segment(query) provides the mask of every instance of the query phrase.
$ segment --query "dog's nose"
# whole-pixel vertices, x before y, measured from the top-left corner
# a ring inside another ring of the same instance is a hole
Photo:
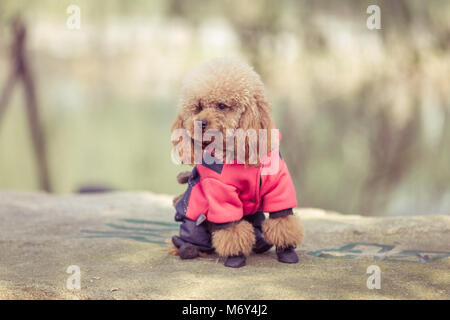
[[[201,126],[203,130],[206,129],[208,122],[205,120],[201,120],[200,123],[201,121]]]

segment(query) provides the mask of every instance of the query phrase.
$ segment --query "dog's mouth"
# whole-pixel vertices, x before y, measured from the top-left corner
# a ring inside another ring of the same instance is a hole
[[[214,137],[209,141],[202,141],[202,148],[204,149],[208,146],[214,142]]]
[[[193,141],[198,145],[202,144],[201,145],[202,151],[207,151],[212,153],[213,155],[215,152],[215,148],[217,147],[215,144],[216,137],[214,136],[209,136],[205,138],[204,138],[202,134],[202,139],[201,141],[197,139],[192,138]]]
[[[204,148],[216,141],[217,136],[213,133],[218,132],[223,135],[222,131],[217,129],[209,129],[207,130],[203,130],[201,134],[201,136],[198,132],[195,134],[189,131],[188,132],[189,135],[192,140],[196,143],[201,143],[202,147]],[[206,135],[206,131],[210,132],[208,133],[210,134]]]
[[[204,149],[209,146],[213,144],[216,140],[216,137],[214,136],[210,137],[208,137],[204,138],[203,136],[202,145],[203,149]]]

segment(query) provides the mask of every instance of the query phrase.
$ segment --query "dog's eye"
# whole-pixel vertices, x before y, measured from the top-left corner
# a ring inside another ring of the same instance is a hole
[[[223,110],[227,109],[228,107],[228,106],[222,103],[220,103],[217,105],[218,109]]]
[[[196,111],[199,112],[201,112],[203,109],[203,107],[200,101],[196,107]]]

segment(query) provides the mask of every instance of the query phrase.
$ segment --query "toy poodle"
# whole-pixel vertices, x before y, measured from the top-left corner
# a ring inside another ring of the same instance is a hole
[[[173,247],[170,251],[184,259],[193,258],[204,253],[216,252],[225,259],[225,265],[231,267],[243,267],[246,263],[246,258],[251,252],[264,253],[275,244],[278,261],[286,263],[295,263],[299,261],[295,249],[303,240],[303,229],[299,219],[293,215],[293,209],[297,204],[294,186],[286,165],[278,149],[280,136],[272,121],[271,106],[266,96],[264,85],[259,75],[248,65],[237,60],[222,58],[201,64],[188,73],[182,84],[178,115],[172,126],[173,155],[179,163],[195,165],[192,172],[178,174],[178,182],[188,184],[187,191],[173,200],[176,211],[175,220],[181,222],[179,235],[172,238]],[[263,214],[268,212],[269,220]],[[244,132],[241,136],[236,132]]]

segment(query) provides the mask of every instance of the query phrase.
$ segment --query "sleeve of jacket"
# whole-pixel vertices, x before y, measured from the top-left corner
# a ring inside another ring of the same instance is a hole
[[[239,193],[237,188],[231,185],[223,183],[222,181],[212,178],[206,178],[201,181],[202,187],[206,191],[205,195],[208,205],[207,220],[214,223],[226,223],[240,220],[243,216],[243,205],[239,197]]]
[[[263,203],[263,211],[271,213],[288,213],[293,211],[291,209],[297,206],[297,202],[294,185],[284,160],[280,157],[279,169],[277,173],[271,175],[263,176],[262,177],[261,195]]]

